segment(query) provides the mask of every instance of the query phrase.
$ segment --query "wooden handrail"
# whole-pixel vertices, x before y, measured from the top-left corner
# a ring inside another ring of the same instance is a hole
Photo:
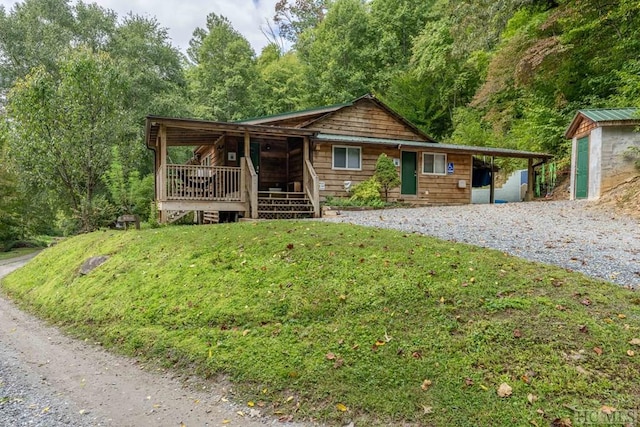
[[[245,190],[249,197],[250,217],[254,219],[258,219],[258,176],[255,170],[254,166],[250,157],[245,157],[245,183],[246,187]]]
[[[320,217],[319,187],[319,180],[317,175],[311,163],[308,159],[306,159],[304,164],[307,171],[304,184],[304,189],[312,204],[314,209],[314,217]]]

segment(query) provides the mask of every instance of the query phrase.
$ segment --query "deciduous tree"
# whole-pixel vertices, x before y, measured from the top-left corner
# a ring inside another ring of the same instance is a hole
[[[115,61],[107,53],[95,53],[85,46],[69,51],[60,63],[60,73],[56,75],[42,67],[37,67],[24,78],[19,79],[9,94],[9,112],[14,124],[13,150],[22,170],[29,172],[22,176],[37,185],[49,187],[57,194],[60,207],[76,217],[80,230],[90,230],[100,225],[102,206],[95,205],[101,185],[101,178],[107,169],[111,158],[111,149],[122,141],[121,136],[130,118],[122,110],[123,99],[126,92],[126,82]]]

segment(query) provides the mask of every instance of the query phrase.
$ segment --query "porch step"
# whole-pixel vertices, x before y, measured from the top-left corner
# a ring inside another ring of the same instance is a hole
[[[182,211],[169,211],[169,213],[167,219],[167,223],[171,224],[181,219],[189,213],[192,211],[184,211],[180,210]]]
[[[291,219],[312,218],[314,214],[313,206],[304,193],[272,192],[260,192],[258,200],[258,218],[263,219]]]

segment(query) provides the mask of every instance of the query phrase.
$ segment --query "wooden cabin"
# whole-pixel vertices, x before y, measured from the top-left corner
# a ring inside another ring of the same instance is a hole
[[[598,199],[602,193],[614,187],[629,178],[638,175],[632,157],[626,153],[632,147],[640,148],[640,133],[636,131],[640,122],[640,110],[633,108],[622,108],[618,109],[590,109],[577,111],[564,136],[572,140],[571,172],[570,179],[570,199]]]
[[[321,215],[320,203],[328,197],[349,197],[352,188],[373,175],[377,158],[383,153],[392,158],[401,178],[401,185],[389,193],[390,201],[401,201],[413,205],[446,205],[471,203],[471,189],[474,179],[474,156],[529,158],[529,174],[533,177],[534,160],[545,161],[552,157],[546,154],[496,148],[454,145],[438,143],[372,95],[366,95],[348,103],[230,123],[158,117],[147,117],[146,139],[147,147],[155,151],[156,177],[156,198],[161,222],[168,222],[190,211],[198,211],[202,222],[215,222],[222,217],[269,218],[317,217]],[[171,146],[194,146],[194,160],[187,165],[168,164],[167,149]],[[534,190],[530,184],[528,194],[531,199]]]

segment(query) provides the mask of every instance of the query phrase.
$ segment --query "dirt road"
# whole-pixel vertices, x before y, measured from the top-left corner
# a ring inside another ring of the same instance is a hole
[[[65,336],[56,329],[21,311],[10,301],[0,296],[0,425],[13,426],[136,426],[240,426],[255,427],[269,425],[282,425],[277,420],[261,417],[257,410],[229,402],[230,396],[229,384],[222,382],[201,382],[175,378],[169,373],[150,369],[133,360],[108,353],[95,343],[82,342]],[[0,278],[25,264],[32,256],[0,262]]]

